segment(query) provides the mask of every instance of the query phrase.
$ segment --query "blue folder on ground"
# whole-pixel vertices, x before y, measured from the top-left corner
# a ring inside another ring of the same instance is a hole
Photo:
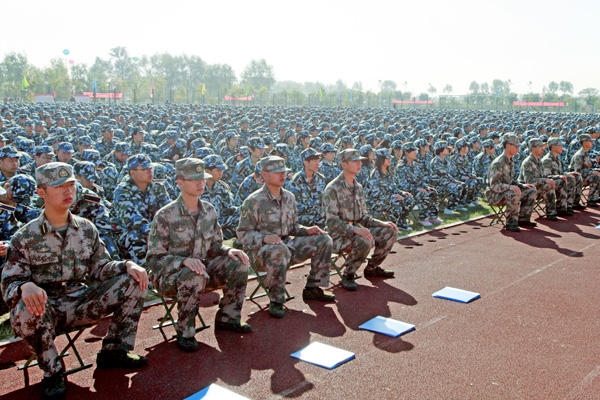
[[[210,385],[199,392],[185,399],[186,400],[245,400],[249,400],[248,398],[244,397],[226,389],[215,384]]]
[[[293,357],[328,369],[332,369],[342,364],[351,359],[355,358],[355,354],[348,351],[317,342],[314,342],[301,350],[290,355]]]
[[[467,303],[482,296],[478,293],[450,287],[445,287],[445,288],[436,292],[431,296],[435,297],[455,301],[463,303]]]
[[[415,325],[410,324],[392,319],[381,316],[378,316],[370,320],[359,326],[359,328],[367,330],[384,334],[393,337],[397,337],[410,331],[415,330]]]

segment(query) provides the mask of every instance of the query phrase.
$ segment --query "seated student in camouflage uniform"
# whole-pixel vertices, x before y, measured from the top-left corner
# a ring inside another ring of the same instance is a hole
[[[158,210],[168,204],[171,200],[164,185],[158,182],[153,182],[153,171],[149,156],[142,154],[130,156],[126,165],[129,173],[117,187],[114,195],[113,210],[115,222],[117,226],[119,237],[117,242],[122,256],[126,259],[131,259],[140,264],[144,263],[148,235],[150,231],[150,223]]]
[[[594,207],[598,207],[600,200],[600,171],[593,169],[592,164],[589,154],[590,149],[594,146],[594,139],[588,134],[582,134],[578,137],[582,147],[572,156],[569,168],[570,170],[581,174],[583,186],[589,186],[589,190],[587,206]]]
[[[68,142],[59,142],[56,148],[56,161],[66,163],[72,165],[76,161],[72,159],[75,152],[72,144]]]
[[[320,288],[329,286],[329,269],[331,261],[332,240],[319,226],[306,227],[299,224],[297,218],[296,202],[293,195],[283,188],[288,171],[282,158],[274,156],[264,157],[260,162],[265,185],[247,198],[242,205],[239,225],[237,231],[237,236],[250,258],[253,268],[258,271],[267,271],[267,283],[270,299],[269,314],[277,319],[285,316],[285,287],[287,267],[311,259],[311,267],[303,294],[304,300],[335,301],[335,295]]]
[[[22,226],[39,216],[41,210],[34,205],[33,200],[35,194],[36,184],[35,179],[28,175],[22,174],[16,174],[0,187],[0,241],[9,241],[15,232]]]
[[[370,176],[373,169],[375,157],[374,149],[371,145],[367,144],[360,147],[359,151],[361,158],[361,164],[362,164],[360,172],[357,174],[356,179],[360,184],[364,186]]]
[[[495,159],[495,155],[496,149],[494,143],[491,139],[487,139],[482,142],[483,151],[476,155],[473,160],[472,169],[472,173],[476,176],[478,180],[479,186],[478,190],[484,189],[487,185],[487,176],[490,163]]]
[[[112,125],[106,124],[101,128],[102,138],[94,144],[94,149],[97,150],[102,158],[106,157],[110,152],[114,150],[116,143],[113,139],[114,137],[114,131]]]
[[[455,142],[455,154],[449,157],[452,165],[452,175],[456,180],[464,182],[465,190],[465,195],[461,204],[470,207],[475,207],[479,205],[477,200],[479,192],[478,187],[478,182],[475,175],[472,174],[471,159],[467,156],[470,150],[468,142],[464,139],[460,139]]]
[[[486,195],[488,203],[495,206],[506,205],[506,212],[507,218],[506,229],[516,232],[520,231],[519,226],[533,227],[538,225],[530,220],[536,197],[536,190],[534,185],[528,184],[522,184],[517,181],[514,176],[515,170],[513,162],[513,158],[519,151],[520,143],[518,137],[514,134],[504,134],[502,144],[504,149],[501,155],[495,159],[491,164],[488,171],[488,187],[486,191]]]
[[[148,278],[145,270],[131,261],[119,262],[111,260],[93,224],[87,220],[71,214],[69,209],[75,198],[75,179],[72,173],[72,167],[66,164],[53,162],[39,167],[36,172],[37,194],[45,200],[44,213],[14,234],[2,274],[2,294],[11,311],[10,316],[12,326],[16,334],[22,338],[36,356],[40,367],[44,371],[43,392],[45,397],[58,398],[65,394],[62,363],[53,341],[55,333],[75,326],[93,323],[113,312],[112,319],[97,359],[97,368],[138,368],[148,363],[146,358],[130,353],[134,346],[137,327],[148,285]]]
[[[540,158],[544,154],[546,145],[541,139],[535,137],[530,139],[528,144],[530,153],[523,161],[519,172],[518,181],[522,184],[533,184],[537,192],[537,198],[543,198],[546,205],[546,218],[553,221],[558,220],[556,206],[556,195],[555,190],[557,186],[556,182],[552,179],[544,175],[544,170]],[[560,189],[564,189],[564,181],[559,181]]]
[[[0,183],[4,183],[9,179],[16,174],[19,168],[19,158],[21,157],[21,153],[17,151],[16,147],[10,146],[6,146],[0,149]]]
[[[438,195],[441,199],[447,198],[447,205],[443,212],[444,214],[449,215],[458,214],[457,210],[460,211],[467,211],[467,208],[463,205],[467,192],[465,183],[454,178],[453,173],[454,168],[449,160],[450,148],[446,141],[440,140],[435,143],[435,157],[431,160],[430,165],[431,179],[432,185],[436,188]]]
[[[549,152],[541,159],[544,176],[554,180],[556,184],[557,208],[557,216],[569,216],[573,214],[575,208],[579,209],[586,208],[579,203],[581,197],[582,183],[581,174],[577,173],[564,173],[560,155],[563,151],[563,143],[559,137],[551,137],[548,141]],[[559,180],[563,182],[562,189],[560,189],[560,184]]]
[[[309,226],[318,225],[316,226],[325,227],[325,219],[322,207],[322,194],[327,184],[325,177],[318,172],[319,168],[319,163],[321,154],[311,147],[302,151],[301,156],[303,166],[303,170],[294,174],[288,186],[289,191],[295,196],[298,216],[298,223],[302,225]]]
[[[235,231],[239,222],[239,207],[234,205],[234,197],[229,185],[221,179],[227,167],[220,156],[216,155],[209,155],[203,159],[206,167],[206,170],[210,176],[206,181],[206,186],[202,195],[201,199],[213,205],[217,213],[219,224],[223,232],[224,239],[228,240],[235,237]]]
[[[245,333],[252,331],[250,325],[240,322],[248,275],[248,257],[244,252],[223,245],[223,239],[215,208],[208,202],[200,200],[204,190],[207,178],[212,178],[205,171],[204,161],[194,158],[185,158],[176,161],[177,184],[181,189],[181,194],[177,199],[158,211],[153,221],[148,244],[147,264],[153,285],[161,295],[176,298],[179,316],[176,326],[178,347],[184,351],[190,352],[198,350],[199,346],[195,338],[195,319],[200,303],[202,293],[206,287],[217,287],[224,286],[224,292],[216,315],[215,328]]]
[[[261,138],[253,137],[248,140],[248,148],[250,155],[246,158],[238,163],[237,164],[234,169],[230,184],[232,188],[237,189],[245,178],[255,169],[255,166],[264,155],[265,146],[263,141]]]
[[[247,176],[239,187],[236,194],[234,199],[234,203],[236,207],[240,207],[245,199],[251,194],[256,191],[260,189],[264,185],[264,181],[262,177],[261,170],[261,164],[262,163],[258,162],[255,167],[254,173]]]
[[[341,169],[337,163],[336,159],[337,149],[335,146],[330,143],[326,143],[321,146],[322,157],[319,168],[320,173],[324,176],[327,182],[328,183],[336,177],[341,173]]]
[[[347,254],[342,280],[342,285],[346,290],[353,291],[357,290],[356,272],[367,257],[371,249],[376,248],[364,271],[365,277],[393,277],[395,272],[383,269],[379,266],[386,258],[396,240],[398,229],[394,222],[386,222],[375,219],[367,212],[365,198],[362,185],[355,178],[360,171],[362,159],[357,149],[346,149],[338,154],[342,169],[342,173],[328,184],[323,195],[323,206],[325,211],[327,227],[333,241],[333,252]]]
[[[391,167],[392,156],[388,149],[382,148],[375,151],[376,160],[374,168],[369,179],[366,183],[364,187],[366,198],[368,208],[376,218],[388,219],[395,223],[401,229],[407,231],[412,230],[407,221],[407,216],[414,206],[414,200],[412,194],[401,190],[396,186]]]

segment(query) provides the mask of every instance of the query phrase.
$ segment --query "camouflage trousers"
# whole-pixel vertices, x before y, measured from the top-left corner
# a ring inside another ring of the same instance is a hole
[[[172,298],[177,300],[178,321],[175,327],[177,334],[183,337],[193,337],[196,332],[195,320],[200,304],[202,294],[206,288],[210,289],[223,288],[223,296],[219,303],[221,318],[222,322],[234,321],[239,322],[241,318],[241,312],[246,290],[248,275],[248,265],[232,259],[227,255],[208,260],[203,260],[209,280],[203,275],[199,275],[182,265],[178,268],[166,268],[158,274],[151,274],[152,284],[161,295]]]
[[[221,226],[224,240],[228,240],[236,236],[236,231],[239,221],[240,216],[238,212],[237,214],[227,216],[219,220],[219,223]]]
[[[250,251],[249,255],[254,269],[258,271],[267,271],[266,285],[269,291],[271,302],[282,304],[285,303],[285,293],[286,273],[289,266],[311,259],[311,267],[307,281],[307,287],[329,287],[329,271],[331,262],[332,240],[329,235],[311,235],[306,236],[287,238],[282,245],[264,245],[257,251]]]
[[[519,197],[513,190],[508,190],[501,192],[494,192],[489,189],[486,192],[486,197],[489,204],[495,206],[499,206],[506,205],[507,223],[515,224],[518,218],[519,221],[525,221],[530,220],[536,198],[536,188],[527,187],[521,189],[521,194]]]
[[[342,253],[346,254],[346,261],[343,266],[345,267],[344,272],[345,275],[351,275],[357,271],[367,258],[370,250],[374,248],[374,252],[367,263],[372,266],[377,266],[381,265],[390,252],[393,245],[396,242],[397,236],[396,232],[391,228],[385,227],[378,227],[374,228],[369,228],[373,237],[370,241],[357,234],[352,233],[351,236],[341,236],[336,234],[332,234],[333,244],[333,251],[338,254]]]
[[[554,180],[555,184],[556,206],[557,210],[565,211],[569,208],[572,208],[573,204],[575,189],[575,178],[567,178],[566,181],[562,179],[558,178]]]
[[[298,214],[298,223],[304,226],[318,226],[322,228],[325,228],[326,224],[325,217],[321,214]]]
[[[439,210],[439,203],[437,191],[431,190],[432,191],[423,192],[417,191],[412,195],[416,205],[419,207],[419,220],[426,220],[432,218],[437,218]]]
[[[108,252],[113,260],[121,260],[118,247],[116,245],[111,235],[107,234],[102,233],[104,232],[99,232],[101,240],[103,241]]]
[[[566,189],[568,198],[567,201],[568,207],[572,207],[575,204],[579,204],[581,199],[583,184],[583,178],[579,175],[573,174],[573,178],[567,177],[567,182]]]
[[[129,274],[122,274],[97,284],[91,285],[81,294],[77,297],[65,296],[49,296],[43,316],[39,317],[32,315],[27,309],[22,299],[11,311],[11,324],[16,334],[21,337],[36,356],[40,367],[44,372],[45,376],[49,376],[62,370],[62,364],[54,343],[56,333],[75,327],[94,323],[113,312],[113,316],[106,335],[103,340],[102,349],[107,350],[123,349],[128,351],[134,348],[136,333],[139,320],[147,291],[139,289],[139,285]]]
[[[463,183],[456,184],[450,184],[442,186],[436,187],[440,200],[446,198],[447,200],[447,208],[453,209],[459,204],[463,202],[466,195],[466,185]]]
[[[600,177],[596,175],[590,173],[583,177],[582,178],[582,186],[589,186],[589,190],[588,197],[589,201],[596,201],[596,202],[600,201]]]
[[[555,189],[553,189],[549,183],[545,182],[544,183],[535,185],[537,193],[536,195],[536,199],[543,199],[546,206],[546,215],[556,215],[557,211],[556,210],[556,194]],[[561,186],[564,188],[564,181]]]
[[[415,202],[414,198],[404,193],[402,194],[403,200],[398,199],[392,196],[392,197],[380,200],[367,202],[373,216],[379,219],[392,221],[399,226],[403,226],[407,225],[407,219],[408,215],[414,206]]]
[[[140,232],[130,230],[132,231],[127,231],[121,235],[118,242],[120,253],[123,259],[127,259],[131,260],[137,264],[144,266],[147,249],[147,245],[148,235],[145,235]]]
[[[466,205],[476,200],[477,200],[479,189],[479,185],[477,179],[467,179],[464,183],[464,187],[465,193],[463,199],[458,202],[462,205]]]

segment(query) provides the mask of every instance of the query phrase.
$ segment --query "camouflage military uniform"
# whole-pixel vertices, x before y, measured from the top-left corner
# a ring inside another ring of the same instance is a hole
[[[195,333],[195,317],[200,304],[201,294],[207,287],[211,288],[224,287],[223,296],[219,304],[223,322],[240,321],[241,311],[246,289],[248,274],[248,265],[232,259],[227,254],[230,249],[222,244],[223,237],[215,209],[210,203],[199,200],[198,207],[199,213],[197,217],[192,216],[183,202],[182,197],[177,199],[158,211],[153,221],[148,243],[147,264],[150,279],[157,291],[163,295],[177,299],[178,317],[176,328],[178,334],[183,337],[192,337]],[[206,267],[207,276],[197,274],[182,264],[186,258],[200,259]]]
[[[355,180],[353,187],[348,185],[343,174],[341,174],[328,184],[323,195],[323,207],[325,211],[327,227],[333,241],[333,252],[338,253],[347,253],[344,274],[351,277],[366,259],[371,249],[376,247],[368,263],[369,265],[375,267],[380,265],[388,255],[397,237],[395,230],[384,225],[382,221],[373,218],[367,211],[363,187]],[[359,227],[369,228],[373,236],[372,240],[367,240],[353,231]]]
[[[241,184],[244,179],[249,175],[253,173],[255,169],[255,165],[253,164],[250,155],[248,157],[241,161],[237,163],[233,171],[233,175],[230,182],[231,187],[237,189]]]
[[[548,152],[541,160],[542,163],[544,176],[554,180],[557,184],[556,196],[558,208],[562,210],[571,208],[572,210],[574,204],[578,204],[581,198],[582,186],[582,179],[580,175],[574,173],[573,177],[566,177],[567,184],[564,185],[564,180],[560,177],[564,176],[562,162],[559,157],[555,157],[552,152]],[[559,181],[563,183],[562,187],[559,191]]]
[[[12,239],[7,260],[2,273],[2,292],[5,300],[11,309],[11,324],[17,335],[23,338],[25,342],[36,355],[41,369],[49,376],[61,371],[62,365],[53,341],[56,332],[76,326],[95,322],[113,312],[112,320],[102,346],[103,350],[133,350],[137,327],[146,293],[127,272],[125,262],[112,261],[99,237],[97,230],[89,220],[70,214],[66,231],[61,232],[51,225],[42,214],[17,232]],[[21,298],[20,287],[27,282],[32,282],[47,292],[46,311],[41,318],[30,314]]]
[[[542,162],[531,154],[523,160],[518,177],[518,181],[523,184],[531,184],[535,185],[537,193],[537,198],[543,198],[546,205],[546,215],[556,215],[556,195],[555,190],[546,180],[550,178],[545,178]],[[560,188],[560,190],[564,190],[564,181],[560,180],[560,182],[556,182],[556,188]]]
[[[309,226],[316,225],[323,228],[325,224],[325,220],[324,213],[322,209],[322,194],[327,184],[325,177],[318,172],[314,173],[312,181],[308,183],[305,170],[302,170],[294,175],[289,183],[288,190],[295,196],[298,216],[298,223],[302,225]]]
[[[145,192],[142,192],[135,184],[129,175],[117,187],[114,196],[113,210],[119,236],[118,243],[123,258],[130,259],[140,265],[143,264],[146,252],[147,237],[150,232],[150,224],[156,212],[171,201],[164,185],[157,182],[152,182],[148,184]]]
[[[583,186],[589,186],[589,193],[588,197],[590,201],[600,201],[600,177],[591,173],[592,169],[592,162],[589,155],[582,147],[572,156],[569,170],[581,173],[582,181]]]
[[[415,204],[419,207],[419,217],[421,221],[437,218],[439,210],[438,192],[434,190],[422,192],[418,189],[425,189],[431,186],[429,181],[430,177],[427,173],[427,170],[419,163],[415,161],[410,165],[404,157],[399,163],[395,173],[396,186],[400,189],[412,193]]]
[[[248,198],[250,194],[260,189],[264,185],[257,182],[256,178],[254,173],[246,177],[242,182],[238,189],[234,199],[234,205],[239,208],[247,197]]]
[[[378,169],[374,168],[370,178],[365,185],[364,188],[368,208],[375,217],[392,221],[401,228],[406,229],[408,226],[407,217],[414,206],[415,202],[412,196],[409,196],[408,192],[402,190],[396,186],[392,174],[389,172],[383,176]],[[402,195],[403,201],[393,196],[397,194]]]
[[[252,267],[258,271],[268,271],[267,284],[270,294],[271,302],[281,304],[285,303],[285,283],[287,267],[311,259],[311,268],[308,276],[307,287],[329,287],[329,269],[331,261],[332,240],[328,235],[313,235],[307,236],[306,227],[299,224],[297,218],[296,203],[293,194],[281,187],[281,199],[274,198],[266,186],[250,195],[244,202],[241,208],[240,222],[237,231],[237,235],[250,259]],[[278,245],[264,244],[263,238],[271,233],[280,237],[284,244]]]
[[[531,216],[536,197],[536,188],[525,187],[514,179],[514,167],[512,159],[509,159],[503,151],[501,156],[497,157],[491,164],[488,171],[488,187],[486,191],[486,195],[488,203],[495,206],[500,205],[506,205],[507,222],[515,225],[518,221],[528,221]],[[519,186],[521,190],[521,196],[519,196],[513,191],[508,188],[512,185]]]
[[[330,163],[323,159],[324,160],[321,160],[319,168],[319,172],[324,176],[328,184],[331,181],[341,173],[341,169],[339,165],[334,162]]]
[[[494,160],[493,156],[489,156],[484,150],[474,157],[471,171],[477,178],[480,185],[480,188],[484,188],[486,185],[487,176],[490,164]]]
[[[212,189],[207,185],[206,185],[203,193],[201,199],[213,205],[217,212],[219,223],[223,232],[223,236],[225,240],[235,237],[235,231],[239,222],[239,207],[234,205],[234,197],[228,184],[222,181],[214,182]]]
[[[99,152],[101,157],[103,158],[105,157],[115,149],[116,142],[112,141],[108,142],[103,138],[101,140],[95,143],[94,148],[96,150]]]
[[[443,160],[438,154],[430,163],[431,178],[432,186],[437,189],[439,197],[448,199],[447,208],[452,210],[456,208],[457,205],[464,204],[464,200],[467,192],[465,183],[457,180],[453,176],[452,170],[453,168],[446,156]]]
[[[465,194],[462,204],[467,204],[477,200],[479,187],[477,179],[472,177],[472,163],[468,155],[461,156],[459,152],[450,157],[450,162],[453,166],[451,173],[456,180],[464,182]]]

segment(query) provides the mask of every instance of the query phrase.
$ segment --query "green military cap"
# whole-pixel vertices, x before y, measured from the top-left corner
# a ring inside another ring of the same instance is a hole
[[[547,143],[549,147],[555,145],[565,146],[564,145],[564,144],[560,138],[556,137],[551,137],[553,138],[549,138]]]
[[[529,147],[530,149],[534,147],[543,146],[546,144],[539,138],[533,138],[529,140]]]
[[[36,169],[36,177],[37,185],[39,186],[44,184],[49,186],[56,187],[68,182],[77,181],[73,174],[73,167],[68,164],[60,162],[52,162],[43,165]]]
[[[585,141],[593,141],[594,139],[588,134],[581,134],[578,139],[580,143],[583,143]]]
[[[285,161],[283,158],[276,156],[269,156],[261,159],[260,164],[262,171],[278,173],[279,172],[286,172],[290,170],[285,167]]]
[[[338,154],[338,158],[340,162],[356,161],[363,160],[367,160],[367,158],[365,157],[361,157],[358,149],[345,149]]]
[[[182,176],[189,179],[195,180],[212,178],[212,175],[205,172],[205,163],[201,160],[197,158],[182,158],[184,159],[177,160],[175,164],[176,173],[178,177]]]
[[[520,142],[518,136],[514,134],[510,133],[506,134],[502,137],[502,143],[504,144],[508,143],[516,146],[520,146]]]

